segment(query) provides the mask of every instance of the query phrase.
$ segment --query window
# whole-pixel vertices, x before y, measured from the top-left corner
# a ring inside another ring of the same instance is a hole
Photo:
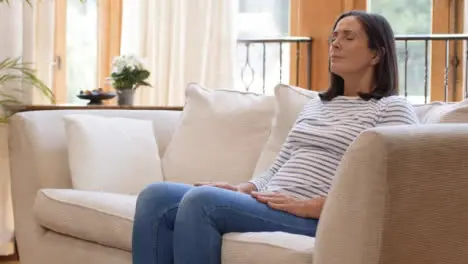
[[[329,86],[328,73],[328,43],[329,31],[338,15],[348,10],[356,9],[361,10],[366,9],[384,15],[389,21],[397,35],[410,34],[408,35],[455,34],[463,33],[464,10],[465,0],[347,0],[325,1],[291,0],[292,19],[291,23],[292,34],[296,36],[309,36],[313,38],[312,68],[312,90],[322,90]],[[398,56],[400,72],[400,90],[403,95],[407,94],[410,101],[414,103],[424,103],[425,85],[427,84],[427,102],[434,101],[458,101],[463,99],[464,93],[463,67],[465,63],[464,46],[462,41],[450,41],[446,43],[445,39],[428,41],[427,72],[425,69],[425,41],[415,40],[408,41],[408,52],[406,56],[404,41],[398,41]],[[405,79],[405,61],[406,57],[408,73]],[[447,45],[450,49],[446,58]],[[450,66],[446,70],[446,63]],[[304,68],[300,73],[304,75]],[[427,82],[424,82],[427,73]]]
[[[368,10],[378,13],[386,17],[393,29],[396,35],[407,35],[422,34],[429,35],[432,31],[432,0],[414,0],[410,1],[404,0],[369,0],[368,5]],[[407,99],[413,103],[425,103],[425,83],[425,42],[423,41],[396,41],[397,47],[398,64],[400,76],[399,82],[400,94],[407,94]],[[430,80],[427,85],[428,91],[428,102],[430,99]],[[430,66],[430,43],[429,41],[428,64]],[[407,53],[404,46],[407,45]],[[406,58],[408,62],[405,64]]]
[[[240,90],[247,90],[252,92],[272,94],[274,86],[279,83],[288,83],[289,79],[289,70],[290,48],[288,44],[270,43],[266,44],[260,43],[247,44],[243,42],[238,44],[238,59],[237,63],[238,67],[236,83],[236,87]],[[289,0],[240,0],[239,5],[237,25],[239,39],[254,39],[277,38],[289,36]]]
[[[95,89],[98,85],[98,79],[97,71],[98,59],[97,55],[98,45],[98,19],[97,0],[86,0],[85,4],[77,0],[67,0],[66,39],[66,55],[67,59],[66,68],[66,84],[67,90],[66,103],[75,104],[85,104],[86,101],[81,100],[76,97],[80,90],[90,90]]]
[[[279,83],[295,83],[296,76],[306,76],[311,73],[313,90],[322,90],[328,86],[328,43],[329,29],[339,13],[352,9],[365,9],[382,14],[389,20],[397,35],[418,34],[447,34],[463,32],[463,20],[464,0],[340,0],[332,1],[320,0],[316,1],[304,0],[239,0],[237,32],[238,39],[236,85],[238,89],[261,93],[272,94],[274,86]],[[121,20],[122,0],[86,0],[84,4],[79,0],[55,1],[56,9],[55,51],[56,59],[54,77],[54,90],[58,103],[85,104],[75,96],[80,90],[102,87],[106,90],[105,77],[109,74],[111,59],[120,52],[119,24]],[[400,76],[400,90],[414,103],[444,100],[452,101],[461,100],[464,95],[463,71],[464,53],[462,42],[449,43],[449,74],[445,76],[446,52],[446,43],[431,41],[428,47],[427,66],[426,71],[425,41],[408,41],[406,54],[404,41],[397,41]],[[247,44],[241,39],[262,39],[286,37],[291,35],[313,37],[313,45],[311,71],[302,66],[296,73],[293,66],[296,55],[296,45],[272,43],[261,43]]]
[[[425,95],[425,64],[426,60],[425,49],[425,41],[416,41],[412,40],[407,43],[408,48],[406,74],[405,73],[405,41],[397,41],[400,76],[400,90],[402,94],[407,94],[410,101],[414,103],[424,103],[432,101],[457,101],[463,99],[463,84],[462,63],[456,63],[463,61],[462,41],[456,41],[434,40],[428,42],[427,63],[427,99]],[[388,19],[397,35],[407,35],[416,34],[420,35],[439,34],[451,34],[462,33],[463,14],[462,1],[416,0],[412,1],[398,0],[368,0],[368,9],[383,15]],[[450,61],[446,70],[445,66],[447,56]],[[446,58],[447,44],[448,46],[448,53]]]
[[[239,0],[239,27],[238,37],[268,37],[289,36],[289,0]]]
[[[88,102],[76,97],[80,90],[91,90],[99,87],[107,90],[105,79],[110,73],[111,59],[120,52],[120,35],[114,32],[120,32],[121,0],[62,0],[55,2],[55,41],[54,46],[55,64],[53,89],[55,93],[58,104],[84,105]]]

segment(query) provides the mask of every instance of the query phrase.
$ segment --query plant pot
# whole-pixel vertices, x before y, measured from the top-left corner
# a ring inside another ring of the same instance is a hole
[[[121,106],[133,106],[134,96],[135,89],[123,89],[123,90],[119,90],[117,93],[118,97],[118,105]]]

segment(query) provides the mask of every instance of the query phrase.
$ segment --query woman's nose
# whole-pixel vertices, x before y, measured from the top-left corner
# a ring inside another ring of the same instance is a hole
[[[334,39],[336,40],[332,40],[331,43],[331,49],[339,49],[341,46],[339,43],[338,39]]]

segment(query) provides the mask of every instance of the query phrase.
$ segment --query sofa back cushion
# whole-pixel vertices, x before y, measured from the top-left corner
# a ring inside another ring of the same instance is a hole
[[[18,113],[11,118],[9,127],[10,163],[13,177],[19,177],[32,184],[31,179],[37,179],[38,186],[52,188],[72,188],[67,151],[67,144],[63,116],[70,114],[93,114],[102,116],[132,118],[148,120],[152,121],[155,136],[157,140],[160,156],[164,159],[165,153],[177,126],[194,119],[182,116],[180,111],[126,110],[51,110],[49,111],[35,111]],[[224,134],[212,133],[227,138],[233,143],[236,139],[244,137],[245,142],[249,137],[245,137],[246,131],[250,129],[263,132],[255,132],[256,138],[252,137],[251,153],[248,158],[249,162],[246,166],[244,174],[234,181],[245,180],[262,171],[272,163],[296,117],[309,97],[314,97],[317,93],[283,85],[276,87],[276,97],[245,95],[239,93],[235,96],[236,92],[224,92],[224,96],[218,97],[208,96],[203,99],[205,104],[200,111],[195,113],[200,119],[198,124],[205,124],[210,120],[216,123],[223,119],[226,127],[244,124],[241,134],[237,130],[222,130]],[[421,123],[468,123],[468,100],[457,103],[441,103],[437,102],[424,105],[414,105]],[[192,181],[197,179],[197,175],[186,175],[170,176],[165,180],[171,180],[192,177]],[[198,156],[192,154],[193,160],[191,165],[198,169],[203,163],[197,163]],[[182,155],[178,162],[174,152],[168,157],[176,163],[182,164]],[[185,147],[181,154],[190,156],[191,148]],[[230,100],[214,102],[220,98],[227,96],[231,94]],[[236,119],[225,119],[230,110]],[[210,173],[211,176],[220,172],[214,167]],[[210,126],[206,126],[199,131],[210,131]],[[200,148],[195,154],[202,153],[206,148]],[[243,119],[246,123],[231,123]],[[220,139],[209,140],[205,137],[206,142],[214,142]],[[219,148],[228,153],[229,148]],[[240,119],[243,114],[249,118]],[[204,111],[210,115],[203,115]],[[189,102],[188,107],[194,104]],[[256,110],[251,112],[251,108]],[[201,179],[210,175],[205,175]]]
[[[109,192],[132,195],[136,195],[149,184],[163,181],[158,144],[154,133],[152,121],[131,118],[105,117],[94,115],[72,114],[64,117],[68,149],[68,159],[73,187],[74,189],[103,192]]]
[[[148,120],[152,121],[154,134],[157,140],[160,156],[164,153],[167,145],[170,140],[181,112],[177,111],[130,110],[52,110],[50,111],[36,111],[19,113],[12,117],[9,127],[10,159],[12,173],[12,177],[18,177],[17,181],[25,181],[21,184],[37,184],[36,187],[59,188],[72,188],[67,150],[67,142],[64,123],[63,116],[70,114],[90,114],[111,117],[118,117]],[[28,167],[23,165],[28,163]]]
[[[229,90],[213,90],[204,88],[196,84],[190,84],[186,90],[186,103],[183,113],[169,145],[166,150],[162,159],[163,172],[166,181],[181,182],[191,184],[196,182],[217,181],[224,181],[233,184],[247,181],[252,177],[258,158],[269,135],[274,114],[274,106],[275,100],[273,96],[267,96]]]
[[[414,109],[418,117],[421,124],[449,123],[468,123],[468,100],[464,100],[459,102],[434,102],[423,105],[415,105]]]

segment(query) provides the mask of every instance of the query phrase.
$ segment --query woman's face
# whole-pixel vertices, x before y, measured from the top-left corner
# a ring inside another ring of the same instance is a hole
[[[372,69],[375,64],[378,63],[378,57],[376,53],[369,49],[368,44],[368,37],[364,29],[358,19],[353,16],[349,16],[340,20],[331,36],[329,50],[330,64],[331,72],[342,77],[359,74],[363,74],[367,71]]]

